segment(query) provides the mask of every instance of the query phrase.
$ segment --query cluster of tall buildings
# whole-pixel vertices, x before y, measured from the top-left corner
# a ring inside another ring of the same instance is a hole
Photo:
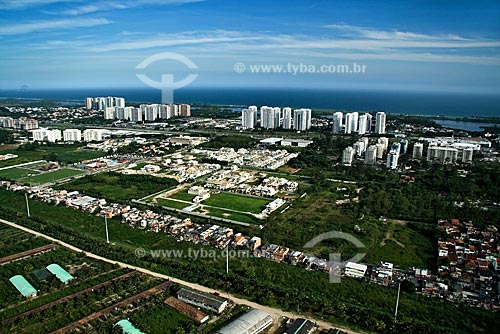
[[[389,139],[386,137],[381,137],[377,138],[377,142],[369,145],[369,140],[367,137],[363,137],[356,142],[351,146],[344,149],[342,157],[342,163],[346,165],[351,165],[356,157],[362,157],[364,154],[364,163],[368,165],[376,165],[377,160],[383,159],[384,152],[387,152],[386,167],[390,169],[397,169],[399,157],[407,152],[408,148],[408,142],[406,139],[402,139],[398,142],[393,142],[389,148]]]
[[[427,160],[432,162],[447,163],[456,163],[461,157],[461,162],[464,163],[472,162],[474,153],[474,148],[469,146],[470,147],[459,147],[459,148],[449,145],[441,146],[436,143],[431,142],[428,147],[426,156]],[[414,143],[412,158],[419,160],[423,158],[424,154],[424,144],[420,142]]]
[[[188,104],[141,104],[138,108],[134,107],[106,107],[104,113],[104,118],[108,120],[125,120],[133,122],[153,121],[169,119],[175,117],[191,117],[191,106]]]
[[[375,116],[375,124],[373,127],[373,115],[369,113],[360,114],[357,112],[346,113],[344,119],[344,114],[341,112],[337,112],[333,114],[333,122],[332,129],[333,133],[338,134],[343,133],[348,134],[357,133],[361,135],[373,132],[377,134],[386,134],[386,114],[383,112],[377,112]]]
[[[37,141],[56,142],[60,141],[71,142],[78,142],[83,141],[87,142],[98,141],[103,141],[103,130],[99,129],[87,129],[82,132],[81,130],[77,129],[66,129],[62,131],[58,129],[53,129],[41,128],[32,131],[33,141]]]
[[[29,130],[36,129],[39,127],[38,122],[36,119],[22,117],[18,119],[15,119],[11,117],[0,117],[0,127],[5,128],[10,128],[24,130]]]
[[[115,97],[109,96],[107,97],[87,97],[85,101],[86,109],[89,110],[93,109],[103,111],[101,110],[106,110],[106,108],[115,107],[125,107],[125,99],[122,97]]]
[[[465,163],[471,162],[473,158],[474,150],[480,150],[481,146],[478,144],[475,145],[467,142],[449,143],[440,142],[431,138],[427,150],[427,154],[425,154],[425,148],[424,143],[419,141],[414,143],[413,147],[413,151],[409,151],[409,143],[407,139],[396,139],[399,141],[393,142],[389,145],[389,140],[386,136],[377,138],[377,142],[370,145],[367,137],[361,138],[351,146],[344,149],[342,157],[342,163],[346,165],[351,165],[356,158],[360,158],[364,155],[364,163],[368,165],[376,165],[377,161],[383,159],[385,153],[387,152],[385,163],[386,168],[394,170],[398,168],[399,160],[401,156],[409,152],[411,153],[413,159],[420,160],[426,158],[429,162],[444,163],[454,163],[458,161]]]
[[[253,129],[257,126],[258,120],[258,116],[260,113],[260,127],[266,129],[275,129],[280,128],[301,131],[305,131],[310,129],[312,124],[312,118],[311,109],[302,108],[293,110],[289,107],[284,108],[263,106],[258,110],[257,106],[250,106],[247,108],[242,110],[242,122],[241,124],[243,129]]]

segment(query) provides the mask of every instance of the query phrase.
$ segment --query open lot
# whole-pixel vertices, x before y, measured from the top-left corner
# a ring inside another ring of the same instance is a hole
[[[271,200],[263,198],[254,197],[235,194],[229,193],[222,193],[222,192],[218,194],[212,194],[210,198],[204,201],[203,200],[203,204],[220,208],[238,211],[243,212],[248,212],[256,214],[260,213],[266,206]]]
[[[187,190],[182,190],[168,197],[171,198],[176,199],[188,202],[192,202],[192,201],[196,196],[187,193]]]
[[[74,169],[67,168],[63,168],[53,171],[51,171],[32,176],[19,179],[20,182],[24,183],[41,184],[49,182],[53,182],[61,179],[74,176],[83,174],[85,171]]]
[[[231,211],[226,210],[217,208],[204,206],[203,205],[194,212],[196,212],[216,217],[228,219],[246,223],[253,224],[257,224],[262,223],[262,221],[253,216],[249,214]]]
[[[400,268],[419,267],[434,268],[436,263],[434,256],[437,242],[432,236],[433,226],[416,222],[405,222],[389,220],[385,221],[370,217],[360,217],[356,212],[356,202],[347,202],[341,205],[337,203],[357,197],[355,189],[348,189],[344,191],[337,191],[339,185],[332,183],[330,190],[308,195],[301,199],[296,201],[282,214],[272,216],[264,231],[269,240],[277,244],[285,244],[291,247],[301,247],[313,238],[322,233],[333,231],[340,231],[351,234],[360,240],[366,247],[367,257],[362,260],[371,263],[377,263],[381,261],[392,262]],[[310,251],[327,259],[331,252],[341,253],[346,260],[358,252],[357,248],[349,242],[339,239],[325,240]],[[343,184],[340,188],[347,188]]]
[[[192,203],[184,202],[173,200],[166,198],[158,198],[160,199],[156,199],[156,204],[161,206],[165,206],[181,210],[188,206],[192,205]]]
[[[0,178],[6,179],[9,180],[14,180],[36,174],[39,174],[40,172],[17,167],[13,167],[15,168],[3,169],[5,170],[0,170]]]
[[[162,178],[146,175],[128,175],[113,172],[94,174],[63,184],[62,188],[68,190],[76,190],[89,195],[106,199],[106,200],[118,202],[126,202],[132,199],[138,199],[157,192],[174,187],[178,184],[175,180],[167,178]]]
[[[66,163],[76,163],[85,160],[93,159],[105,156],[106,152],[91,150],[73,145],[55,145],[51,146],[39,145],[32,150],[11,149],[3,150],[1,154],[7,154],[9,153],[18,155],[18,158],[0,161],[0,167],[12,166],[15,165],[32,161],[40,160],[44,160],[47,155],[54,153],[57,157],[59,161]]]

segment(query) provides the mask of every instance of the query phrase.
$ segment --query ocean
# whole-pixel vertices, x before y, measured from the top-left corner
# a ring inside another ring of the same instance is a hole
[[[458,117],[500,117],[500,95],[489,95],[454,93],[398,92],[358,90],[321,90],[317,89],[233,88],[183,88],[175,91],[174,97],[175,103],[210,104],[242,106],[253,105],[262,106],[262,105],[298,108],[302,107],[323,110],[384,111],[388,113]],[[42,99],[83,101],[86,96],[123,96],[129,102],[144,102],[157,103],[161,102],[161,94],[159,90],[148,88],[81,88],[79,89],[35,90],[0,90],[0,97],[29,98]]]

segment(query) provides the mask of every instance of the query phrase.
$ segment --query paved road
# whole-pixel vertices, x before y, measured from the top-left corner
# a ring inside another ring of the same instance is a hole
[[[83,250],[72,245],[49,236],[3,219],[0,219],[0,222],[10,226],[41,237],[45,238],[72,250],[78,252],[83,252],[87,257],[118,265],[123,268],[129,268],[158,278],[167,279],[190,288],[209,293],[219,293],[220,295],[229,299],[236,304],[246,305],[253,308],[260,309],[270,314],[275,318],[285,317],[290,318],[295,318],[299,316],[293,313],[284,311],[279,309],[261,305],[229,294],[225,292],[219,291],[196,284],[151,271],[147,269],[130,265],[126,263],[112,260]],[[337,326],[335,326],[325,321],[307,317],[309,319],[315,322],[320,328],[329,329],[331,328],[340,329],[350,334],[359,334],[362,332],[356,332]]]

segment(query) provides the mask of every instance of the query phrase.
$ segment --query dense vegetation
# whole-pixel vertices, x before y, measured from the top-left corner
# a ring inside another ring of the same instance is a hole
[[[196,117],[206,117],[220,119],[225,119],[234,118],[240,116],[241,113],[235,112],[231,109],[226,108],[212,105],[199,105],[201,106],[191,107],[191,116]]]
[[[208,142],[201,145],[201,147],[209,149],[219,149],[223,147],[233,148],[236,150],[242,148],[248,148],[253,146],[258,140],[248,136],[236,135],[228,135],[226,136],[219,136],[215,137]]]
[[[32,249],[38,247],[46,245],[49,243],[46,239],[36,237],[24,232],[14,228],[11,228],[5,225],[0,225],[0,258],[8,256]]]
[[[138,199],[157,192],[176,186],[178,183],[176,180],[168,178],[161,178],[145,175],[126,175],[114,172],[103,173],[88,175],[82,178],[74,180],[72,182],[63,184],[61,188],[69,190],[76,190],[91,196],[107,199],[112,202],[126,203],[133,199]]]
[[[14,142],[12,132],[0,129],[0,144],[9,144]]]
[[[169,249],[166,244],[177,244],[176,248],[189,247],[193,248],[200,247],[189,243],[179,243],[167,236],[132,229],[110,220],[110,234],[116,241],[115,245],[109,245],[104,242],[103,224],[95,224],[99,218],[66,208],[54,207],[44,203],[32,201],[32,219],[28,219],[21,211],[23,201],[23,195],[0,191],[1,199],[1,216],[71,243],[86,250],[114,259],[141,266],[170,275],[226,291],[247,296],[262,304],[275,305],[287,310],[297,310],[333,321],[352,325],[381,333],[491,333],[496,326],[497,316],[489,311],[458,305],[453,306],[436,299],[427,299],[418,295],[403,292],[400,305],[400,317],[397,325],[393,327],[392,314],[396,297],[396,290],[350,279],[343,279],[341,284],[329,284],[327,275],[320,272],[307,271],[297,267],[254,258],[231,258],[230,275],[225,274],[224,259],[204,259],[154,258],[147,256],[140,259],[133,255],[133,249],[137,247]]]

